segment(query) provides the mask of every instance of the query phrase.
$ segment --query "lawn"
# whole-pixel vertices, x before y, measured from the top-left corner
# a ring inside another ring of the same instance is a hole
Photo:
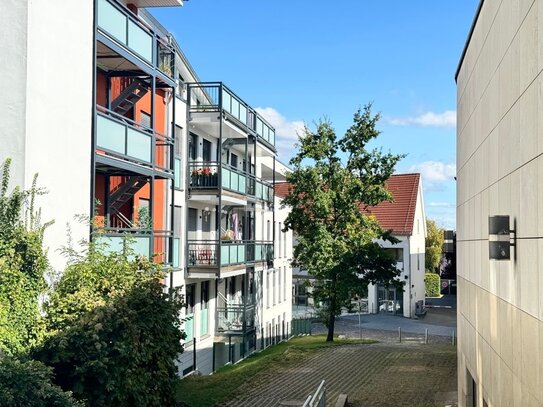
[[[368,344],[377,342],[372,340],[362,339],[349,340],[345,339],[337,339],[333,342],[325,342],[325,336],[313,336],[296,337],[287,342],[283,342],[251,356],[236,365],[230,365],[220,369],[210,376],[191,376],[180,381],[177,390],[178,400],[190,407],[209,407],[221,404],[236,397],[242,385],[254,381],[258,382],[260,377],[271,374],[278,369],[283,369],[301,362],[313,353],[326,348],[341,346],[348,344]]]

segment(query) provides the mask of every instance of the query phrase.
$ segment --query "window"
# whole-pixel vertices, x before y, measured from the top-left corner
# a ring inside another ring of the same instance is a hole
[[[197,159],[197,135],[190,133],[189,138],[189,159],[193,161]]]
[[[238,164],[238,156],[236,154],[232,153],[231,152],[230,159],[230,165],[233,167],[237,168]]]
[[[279,250],[278,257],[281,258],[282,256],[282,251],[281,238],[281,234],[282,224],[280,221],[278,224],[278,252]]]
[[[270,306],[270,272],[267,272],[266,277],[266,307],[269,308]]]
[[[420,270],[420,258],[421,254],[420,253],[420,249],[419,247],[417,254],[417,270]]]
[[[203,144],[202,149],[203,147],[202,153],[203,161],[206,162],[210,162],[212,161],[211,156],[211,142],[205,139],[203,139]]]
[[[276,303],[276,271],[277,270],[273,269],[272,274],[272,297],[273,305],[277,304]]]
[[[181,159],[175,157],[174,162],[174,187],[177,189],[181,189],[182,171]]]
[[[152,119],[151,115],[143,111],[141,111],[140,114],[140,124],[144,127],[148,128],[152,128]]]
[[[196,232],[197,230],[197,209],[191,208],[189,208],[188,221],[188,231],[191,232]]]
[[[187,285],[186,292],[186,306],[185,329],[185,333],[186,335],[185,342],[190,342],[194,337],[194,316],[195,294],[195,284],[190,284],[192,285]]]
[[[175,155],[179,157],[182,157],[182,134],[183,128],[177,125],[175,127],[174,139],[175,143]]]
[[[283,296],[283,300],[287,301],[286,300],[287,294],[287,267],[284,267],[283,276],[283,289],[284,291]]]
[[[282,232],[283,242],[283,256],[286,257],[287,255],[287,248],[286,244],[287,234],[286,232]]]
[[[209,306],[208,301],[209,303],[209,281],[205,281],[201,283],[201,296],[200,300],[201,305],[200,320],[200,335],[202,336],[208,333],[208,316],[209,311],[208,310]]]
[[[397,262],[403,262],[403,248],[386,248],[383,250]]]
[[[270,220],[267,220],[267,241],[271,241],[272,239],[271,240],[271,235]]]
[[[281,276],[282,268],[279,268],[278,271],[278,277],[277,275],[278,283],[278,291],[277,295],[278,299],[277,300],[278,303],[281,303]]]

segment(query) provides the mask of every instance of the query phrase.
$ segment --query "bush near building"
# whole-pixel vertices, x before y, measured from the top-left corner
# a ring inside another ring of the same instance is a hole
[[[439,297],[441,292],[441,286],[440,277],[438,274],[434,273],[427,273],[425,274],[426,296],[429,297]]]

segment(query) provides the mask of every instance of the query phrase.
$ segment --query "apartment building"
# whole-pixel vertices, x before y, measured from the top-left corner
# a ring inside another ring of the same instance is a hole
[[[460,406],[543,406],[543,285],[542,270],[543,203],[540,183],[543,179],[543,133],[541,109],[543,102],[541,70],[542,66],[543,1],[483,0],[480,4],[456,74],[457,88],[457,232],[458,332],[458,385]]]
[[[165,266],[167,287],[182,287],[188,308],[183,316],[186,335],[185,352],[179,359],[179,374],[187,374],[196,369],[206,374],[229,362],[234,362],[252,352],[287,337],[291,317],[288,260],[292,235],[281,231],[285,210],[280,210],[274,191],[274,181],[283,179],[286,168],[276,161],[275,131],[269,123],[222,82],[201,82],[174,38],[145,8],[183,5],[182,0],[58,0],[54,14],[44,2],[9,0],[1,12],[2,56],[11,62],[1,64],[6,96],[3,100],[1,136],[0,157],[13,157],[12,183],[28,188],[35,172],[49,193],[40,199],[43,220],[55,219],[55,225],[48,230],[45,239],[53,267],[61,271],[66,260],[56,251],[67,243],[66,224],[70,224],[74,240],[93,238],[105,242],[110,250],[123,250],[129,245],[136,255],[144,255]],[[94,226],[77,224],[72,217],[83,214],[93,218]]]

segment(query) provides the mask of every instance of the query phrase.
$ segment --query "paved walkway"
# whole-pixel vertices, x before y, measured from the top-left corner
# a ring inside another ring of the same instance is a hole
[[[454,347],[440,344],[428,345],[413,343],[378,343],[369,345],[356,344],[323,349],[312,354],[295,363],[288,363],[283,367],[276,368],[256,377],[241,387],[236,398],[223,405],[230,407],[256,407],[301,406],[304,399],[315,390],[323,379],[326,383],[327,399],[328,404],[333,406],[340,393],[348,393],[350,405],[356,407],[444,406],[454,404],[456,395],[456,352]]]

